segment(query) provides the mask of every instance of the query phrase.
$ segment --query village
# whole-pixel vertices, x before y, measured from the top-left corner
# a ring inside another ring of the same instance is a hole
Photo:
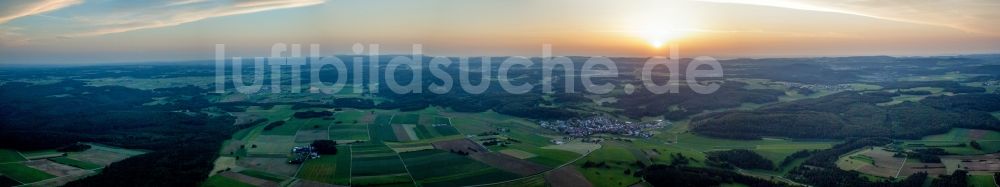
[[[575,138],[587,137],[596,134],[608,134],[628,136],[643,138],[649,138],[653,136],[653,130],[661,128],[672,124],[670,121],[658,120],[650,122],[639,122],[635,123],[626,121],[622,121],[608,117],[602,116],[596,117],[582,118],[577,119],[546,121],[539,122],[541,127],[562,133]]]

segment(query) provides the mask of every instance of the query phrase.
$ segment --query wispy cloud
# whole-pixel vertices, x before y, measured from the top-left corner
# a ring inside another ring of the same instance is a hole
[[[992,0],[952,0],[948,1],[932,0],[700,0],[710,2],[744,4],[779,7],[803,10],[830,12],[863,16],[894,21],[940,26],[948,27],[970,32],[1000,35],[1000,11],[1000,1]]]
[[[301,7],[320,4],[324,2],[323,0],[244,0],[224,1],[182,0],[180,1],[169,1],[143,5],[137,8],[121,10],[108,14],[84,15],[74,17],[74,19],[87,23],[91,27],[82,32],[72,33],[61,35],[68,38],[94,36],[138,30],[174,26],[210,18],[252,13],[278,9]]]
[[[56,10],[71,6],[83,2],[82,0],[10,0],[6,1],[0,2],[0,24],[2,24],[21,17],[33,15]]]

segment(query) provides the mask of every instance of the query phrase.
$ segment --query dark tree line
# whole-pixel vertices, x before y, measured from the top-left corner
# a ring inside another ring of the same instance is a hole
[[[709,152],[707,154],[707,160],[717,163],[723,168],[732,168],[733,166],[744,169],[754,169],[773,170],[775,169],[774,165],[771,161],[752,151],[744,149],[736,149],[732,150]]]
[[[903,180],[897,181],[889,180],[871,181],[863,176],[858,171],[847,171],[839,169],[835,163],[839,156],[848,153],[853,150],[859,149],[871,146],[877,146],[889,144],[892,140],[885,138],[849,138],[843,143],[835,145],[830,149],[819,151],[815,153],[802,165],[792,170],[788,175],[790,179],[819,187],[851,187],[874,186],[900,187],[921,186],[928,177],[926,173],[920,173],[912,175]]]
[[[27,150],[54,149],[82,142],[92,142],[133,149],[142,149],[152,151],[109,165],[99,174],[67,184],[67,186],[195,186],[202,181],[212,168],[219,147],[235,130],[232,117],[216,116],[196,112],[208,106],[203,94],[209,90],[196,91],[194,87],[146,90],[140,90],[116,86],[91,87],[77,80],[66,80],[57,83],[36,85],[12,82],[0,86],[0,127],[0,147]],[[154,101],[153,97],[167,97],[171,104],[149,106],[144,104]]]
[[[296,118],[304,119],[311,118],[317,118],[328,117],[333,115],[333,112],[327,111],[303,111],[301,112],[296,112],[292,115]]]
[[[682,166],[678,167],[662,165],[652,165],[638,172],[634,172],[636,176],[642,176],[644,180],[657,187],[666,186],[689,187],[718,186],[722,184],[735,183],[758,187],[770,187],[791,186],[784,183],[778,183],[763,179],[743,175],[727,170],[708,168],[699,168]]]
[[[932,134],[943,133],[954,127],[996,130],[1000,129],[1000,122],[988,112],[996,109],[1000,104],[991,103],[999,98],[992,94],[947,96],[943,97],[930,97],[921,102],[908,102],[887,106],[879,106],[874,104],[890,101],[894,93],[884,92],[843,92],[813,99],[806,99],[785,103],[774,104],[750,111],[729,111],[700,116],[692,119],[693,131],[700,134],[717,137],[737,139],[757,139],[763,136],[780,136],[798,138],[837,138],[883,136],[888,135],[894,138],[913,139]],[[974,102],[980,99],[984,102]]]

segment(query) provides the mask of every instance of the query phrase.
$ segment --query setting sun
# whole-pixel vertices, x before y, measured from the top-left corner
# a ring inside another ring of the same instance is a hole
[[[636,32],[637,36],[643,39],[650,44],[653,48],[660,48],[664,44],[671,41],[676,39],[685,35],[684,31],[677,30],[655,29],[650,29],[648,30],[640,30]]]
[[[626,27],[630,35],[644,41],[654,48],[661,48],[665,43],[673,42],[678,39],[689,35],[691,30],[695,30],[698,16],[689,10],[680,9],[675,6],[661,5],[663,6],[651,6],[657,8],[646,8],[649,10],[640,11],[636,14],[627,17]]]

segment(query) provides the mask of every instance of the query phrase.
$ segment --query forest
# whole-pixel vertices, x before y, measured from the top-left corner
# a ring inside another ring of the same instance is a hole
[[[708,136],[738,139],[758,139],[763,136],[777,136],[797,138],[833,138],[887,136],[894,138],[913,139],[927,135],[943,133],[954,127],[995,130],[1000,129],[1000,122],[988,113],[997,111],[1000,104],[997,94],[972,94],[949,96],[933,96],[919,102],[907,101],[896,105],[880,106],[874,104],[890,101],[892,94],[881,92],[840,92],[839,93],[813,99],[805,99],[791,102],[768,105],[752,111],[731,111],[699,116],[692,119],[693,131]]]
[[[210,116],[202,113],[178,112],[183,110],[196,111],[207,106],[202,94],[208,90],[193,91],[187,88],[140,90],[116,86],[92,87],[78,81],[65,80],[57,83],[38,85],[18,83],[8,83],[0,86],[0,116],[0,147],[28,150],[54,149],[82,142],[92,142],[133,149],[151,150],[152,152],[111,164],[98,175],[70,183],[66,186],[195,186],[207,176],[217,155],[218,148],[235,130],[232,117],[224,116]],[[165,106],[143,106],[158,96],[189,97],[193,99],[181,100]],[[38,97],[39,95],[65,95],[61,97]]]
[[[708,152],[707,157],[708,160],[715,163],[714,165],[718,165],[723,168],[728,168],[737,167],[743,169],[753,169],[772,170],[776,168],[773,163],[762,156],[752,151],[744,149],[735,149],[731,150]]]

